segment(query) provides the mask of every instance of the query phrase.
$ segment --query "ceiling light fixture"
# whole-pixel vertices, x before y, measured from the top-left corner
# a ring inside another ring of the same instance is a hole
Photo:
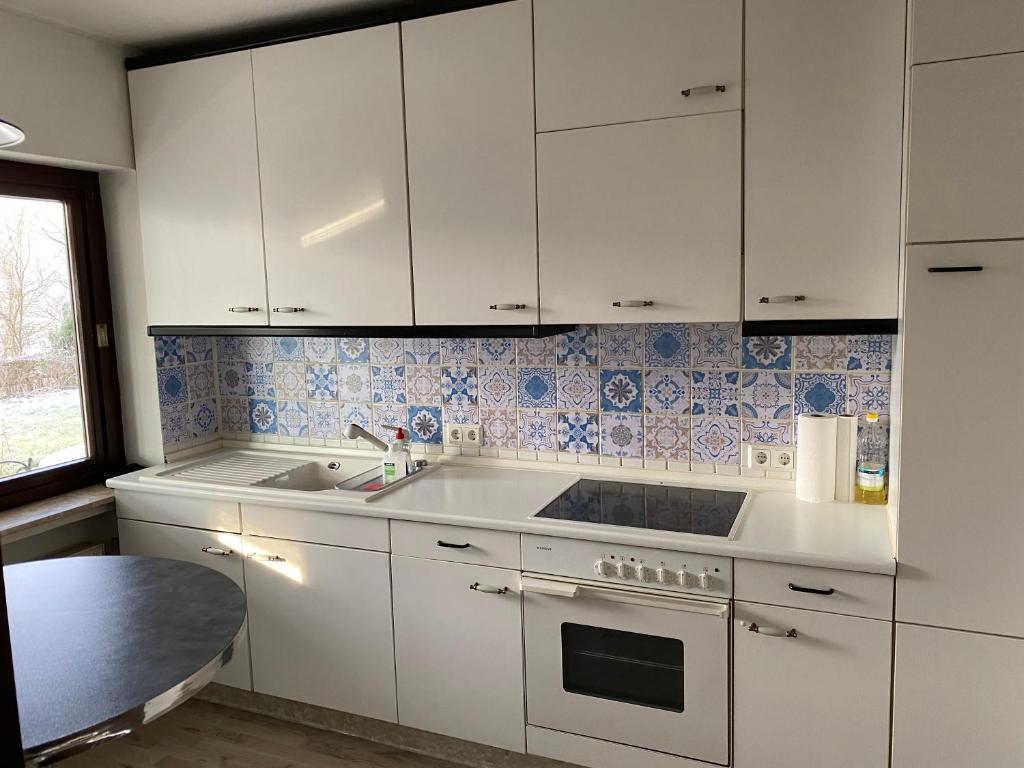
[[[25,134],[20,128],[13,124],[0,118],[0,148],[10,147],[19,144],[25,140]]]

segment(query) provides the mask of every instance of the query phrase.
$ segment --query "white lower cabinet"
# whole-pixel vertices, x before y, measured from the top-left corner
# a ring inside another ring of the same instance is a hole
[[[232,579],[240,588],[245,589],[240,537],[236,534],[205,530],[148,522],[120,519],[118,523],[120,550],[122,554],[169,558],[206,566]],[[217,673],[213,681],[226,685],[251,690],[249,647],[247,632],[243,632],[235,657]]]
[[[890,622],[804,610],[737,602],[734,629],[734,764],[739,768],[786,768],[824,766],[831,768],[886,768],[888,760],[892,626]]]
[[[242,546],[246,554],[246,574],[253,667],[253,688],[257,692],[395,723],[396,719],[394,655],[388,554],[245,535]]]
[[[518,572],[484,566],[393,556],[394,612],[399,723],[405,725],[518,752],[525,752],[524,676],[521,601]]]

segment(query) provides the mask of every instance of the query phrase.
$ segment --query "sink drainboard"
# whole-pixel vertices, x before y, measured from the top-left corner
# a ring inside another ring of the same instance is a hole
[[[297,459],[275,456],[263,456],[243,454],[228,457],[207,463],[187,467],[171,475],[176,479],[208,483],[215,483],[238,486],[250,486],[273,479],[311,463],[306,459]]]

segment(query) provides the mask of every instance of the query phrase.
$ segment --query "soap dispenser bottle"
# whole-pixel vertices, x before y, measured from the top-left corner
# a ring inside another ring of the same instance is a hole
[[[383,483],[388,484],[404,478],[408,474],[411,455],[408,448],[407,436],[401,427],[396,427],[394,438],[391,442],[388,449],[383,458]]]

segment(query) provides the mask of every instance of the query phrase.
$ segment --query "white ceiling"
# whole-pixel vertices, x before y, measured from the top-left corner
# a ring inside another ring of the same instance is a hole
[[[401,4],[384,0],[6,0],[0,0],[0,8],[36,18],[54,25],[143,50],[181,43],[200,38],[255,29],[274,24],[363,10],[370,7]]]

